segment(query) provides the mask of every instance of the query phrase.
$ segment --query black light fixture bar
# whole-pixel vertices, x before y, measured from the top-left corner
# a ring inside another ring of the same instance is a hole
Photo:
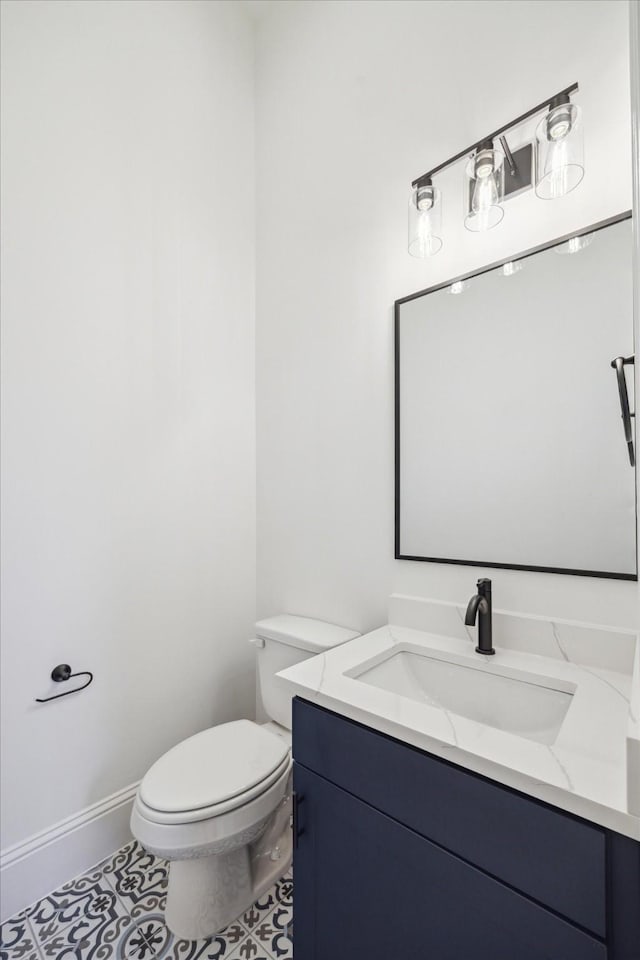
[[[473,153],[487,140],[493,140],[550,105],[556,98],[573,93],[578,90],[578,83],[576,82],[552,96],[488,135],[483,137],[462,151],[411,182],[413,187],[419,186],[424,181],[432,177],[461,159]]]

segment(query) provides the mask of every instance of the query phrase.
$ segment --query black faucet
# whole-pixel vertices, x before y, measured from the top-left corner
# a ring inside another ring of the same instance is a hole
[[[492,644],[492,602],[491,579],[482,578],[477,581],[477,594],[470,599],[465,616],[465,625],[474,626],[479,610],[478,623],[478,644],[475,648],[476,652],[485,655],[494,655],[495,651]]]

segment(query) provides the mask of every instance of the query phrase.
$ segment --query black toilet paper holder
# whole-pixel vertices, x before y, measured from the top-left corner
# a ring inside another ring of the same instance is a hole
[[[75,673],[72,672],[72,668],[67,664],[60,664],[54,668],[51,674],[51,679],[56,682],[64,682],[74,677],[85,676],[89,678],[84,684],[71,690],[45,698],[35,698],[38,703],[48,702],[55,699],[61,698],[82,690],[89,686],[93,680],[93,673],[89,671],[82,671]]]

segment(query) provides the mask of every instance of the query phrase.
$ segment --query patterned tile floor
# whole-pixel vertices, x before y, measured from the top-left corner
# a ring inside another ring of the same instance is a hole
[[[96,867],[90,874],[82,875],[6,922],[0,927],[0,960],[223,960],[288,960],[293,957],[292,926],[292,879],[291,872],[275,884],[265,896],[217,936],[207,940],[191,941],[177,939],[166,927],[163,913],[166,896],[167,864],[147,853],[135,840]]]

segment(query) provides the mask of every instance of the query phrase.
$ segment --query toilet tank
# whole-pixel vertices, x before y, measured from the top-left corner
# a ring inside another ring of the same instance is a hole
[[[257,661],[258,683],[264,708],[269,718],[287,729],[291,729],[291,705],[292,697],[285,683],[276,676],[278,672],[359,636],[355,631],[319,620],[285,614],[281,614],[256,622],[254,642],[257,648]]]

